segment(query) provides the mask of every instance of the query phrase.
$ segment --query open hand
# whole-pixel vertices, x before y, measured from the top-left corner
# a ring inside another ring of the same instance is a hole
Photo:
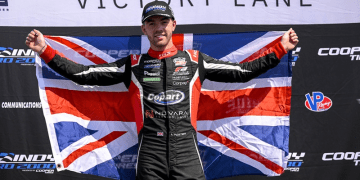
[[[46,46],[45,40],[43,34],[39,31],[35,29],[31,31],[26,38],[25,44],[31,49],[39,54],[40,54],[45,50]]]
[[[283,46],[286,50],[286,51],[290,51],[290,50],[294,49],[294,47],[298,44],[299,40],[297,35],[293,29],[291,27],[282,37],[282,38],[281,42]]]

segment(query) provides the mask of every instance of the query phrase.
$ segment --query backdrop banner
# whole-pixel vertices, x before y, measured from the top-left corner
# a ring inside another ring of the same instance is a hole
[[[175,13],[175,17],[179,25],[190,24],[252,24],[256,25],[303,24],[332,24],[355,23],[360,22],[360,6],[358,1],[347,1],[345,2],[337,0],[270,0],[232,0],[226,1],[196,0],[168,0],[167,3],[171,6]],[[51,1],[43,0],[31,1],[9,0],[2,0],[0,7],[3,7],[0,18],[0,26],[31,26],[42,27],[50,26],[54,27],[65,26],[141,26],[141,18],[142,8],[151,0],[115,0],[111,1],[99,0],[92,1],[82,0]]]
[[[280,180],[313,180],[324,179],[335,180],[342,179],[347,180],[360,179],[360,146],[358,142],[360,122],[360,42],[359,30],[360,28],[359,1],[317,0],[245,0],[220,1],[208,0],[163,0],[173,7],[177,24],[175,33],[182,34],[187,38],[192,37],[192,41],[182,42],[184,48],[196,49],[220,59],[226,56],[229,50],[223,50],[239,43],[237,38],[225,37],[229,42],[219,47],[216,43],[209,42],[205,44],[195,39],[202,36],[204,40],[211,40],[212,37],[253,31],[259,33],[271,31],[285,31],[292,27],[299,36],[300,42],[292,52],[291,101],[290,118],[292,122],[281,128],[270,126],[255,129],[252,124],[227,124],[227,119],[223,117],[222,122],[214,125],[229,125],[248,137],[256,137],[256,141],[270,144],[288,157],[287,166],[281,166],[285,172],[271,179]],[[142,7],[151,0],[132,1],[128,0],[96,1],[80,0],[52,1],[40,0],[34,1],[0,0],[0,175],[1,179],[21,180],[26,179],[35,180],[76,180],[80,179],[105,180],[109,178],[65,170],[57,171],[58,154],[52,150],[54,143],[50,143],[48,129],[44,115],[42,101],[36,76],[35,53],[24,44],[27,34],[34,28],[39,29],[43,34],[72,37],[88,42],[94,37],[101,37],[105,40],[118,39],[96,48],[106,56],[118,59],[133,54],[146,53],[148,46],[143,40],[140,24]],[[232,180],[268,180],[266,166],[248,157],[243,165],[252,168],[252,173],[261,167],[257,174],[264,175],[245,175],[223,178],[232,174],[229,164],[233,164],[240,153],[229,149],[229,155],[207,145],[211,143],[226,148],[216,140],[224,135],[211,128],[205,129],[198,133],[201,157],[220,157],[204,163],[209,178]],[[120,174],[129,172],[128,177],[133,177],[136,156],[132,151],[136,149],[136,141],[129,141],[135,144],[114,158],[112,153],[104,153],[105,157],[117,163],[116,168],[120,168]],[[273,139],[272,143],[262,137],[270,132],[285,132],[288,127],[290,132],[288,150],[275,145],[278,139]],[[243,102],[236,99],[225,104],[231,114],[243,112],[231,108]],[[84,133],[95,135],[98,131],[88,128]],[[221,108],[219,101],[212,101],[212,105]],[[213,131],[220,135],[214,136],[203,131]],[[216,168],[222,168],[222,174],[217,174]],[[198,122],[206,127],[209,121]],[[254,106],[257,102],[243,105]],[[224,51],[224,54],[211,54]],[[252,152],[258,152],[250,147]]]

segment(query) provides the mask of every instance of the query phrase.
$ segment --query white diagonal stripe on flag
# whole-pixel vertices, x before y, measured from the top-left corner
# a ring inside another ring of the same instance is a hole
[[[262,36],[244,46],[229,54],[224,57],[220,58],[221,60],[226,61],[235,62],[239,63],[250,56],[254,53],[261,49],[278,38],[278,37],[284,33],[285,32],[278,31],[276,32],[268,32]]]
[[[50,87],[57,88],[72,90],[83,91],[91,91],[110,92],[126,92],[128,91],[124,83],[120,83],[108,86],[97,86],[83,85],[79,85],[69,80],[53,79],[45,79],[44,77],[43,81],[46,83],[46,87]]]
[[[78,45],[95,55],[99,57],[105,61],[109,63],[116,61],[117,60],[101,50],[98,49],[90,44],[79,39],[67,36],[57,36],[70,41]],[[55,35],[54,37],[56,37]]]
[[[290,87],[291,83],[292,77],[277,77],[273,78],[262,78],[254,79],[248,82],[242,83],[230,83],[216,82],[208,80],[207,79],[203,82],[202,91],[216,91],[229,90],[233,90],[250,89],[255,88],[276,87]]]

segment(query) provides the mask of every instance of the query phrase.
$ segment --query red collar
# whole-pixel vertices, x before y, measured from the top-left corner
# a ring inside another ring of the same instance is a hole
[[[174,55],[177,54],[177,50],[178,51],[176,47],[174,46],[172,46],[172,47],[163,51],[156,51],[150,48],[148,51],[148,54],[152,57],[158,59],[162,59],[174,56]]]

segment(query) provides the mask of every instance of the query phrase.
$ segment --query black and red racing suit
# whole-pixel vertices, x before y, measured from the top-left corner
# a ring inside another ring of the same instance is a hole
[[[280,42],[268,50],[268,54],[252,62],[240,64],[229,63],[217,60],[195,50],[181,51],[173,47],[163,52],[158,52],[150,49],[147,54],[139,55],[131,55],[108,64],[85,66],[73,62],[59,56],[49,45],[41,56],[49,66],[60,74],[79,84],[86,85],[109,85],[124,82],[131,96],[131,103],[135,112],[139,143],[137,169],[137,179],[145,180],[174,179],[205,179],[204,172],[198,150],[196,132],[197,110],[202,82],[206,79],[223,82],[245,82],[259,75],[276,66],[286,51]]]

